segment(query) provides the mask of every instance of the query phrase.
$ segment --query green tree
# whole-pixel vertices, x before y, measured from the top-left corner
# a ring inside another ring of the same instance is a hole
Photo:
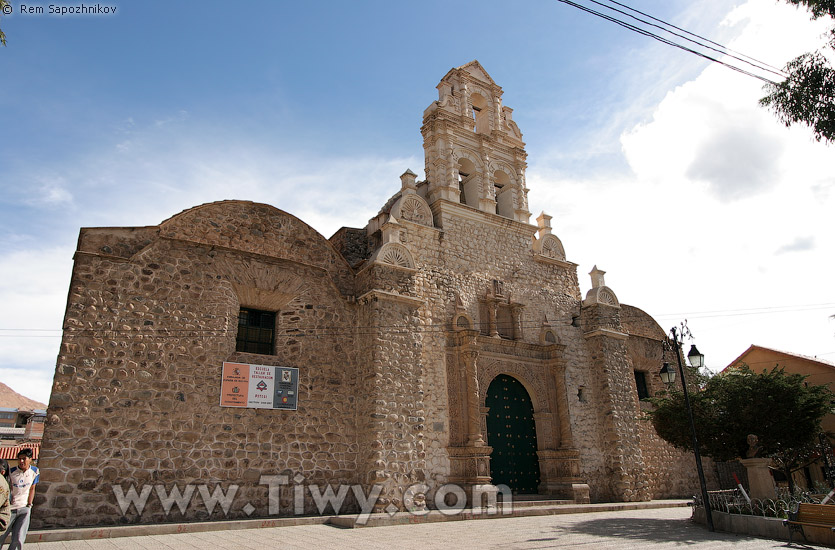
[[[820,50],[801,55],[788,63],[783,71],[789,75],[783,82],[765,85],[766,96],[760,100],[761,105],[770,108],[787,127],[798,122],[810,126],[816,139],[831,143],[835,142],[835,71]],[[835,17],[835,0],[785,0],[790,3],[807,7],[815,19],[827,15]],[[835,51],[835,28],[830,30],[828,42],[824,47]]]
[[[11,7],[9,0],[0,0],[0,17],[5,14],[7,9]],[[1,28],[0,31],[0,44],[6,47],[6,37]]]
[[[786,474],[792,490],[791,473],[807,464],[813,453],[822,418],[829,412],[833,395],[826,386],[806,384],[804,375],[787,374],[778,366],[771,370],[755,373],[745,366],[710,378],[700,390],[691,392],[691,401],[701,454],[720,461],[732,460],[746,456],[748,435],[753,434],[759,437],[760,456],[772,458],[778,468]],[[653,400],[655,407],[649,414],[659,436],[679,448],[693,451],[689,422],[681,390],[673,390],[664,396]]]

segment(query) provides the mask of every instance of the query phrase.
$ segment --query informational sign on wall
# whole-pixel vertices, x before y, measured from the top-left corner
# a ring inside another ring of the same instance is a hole
[[[293,367],[271,366],[224,362],[222,369],[222,379],[220,405],[228,407],[297,410],[298,384],[299,369]]]

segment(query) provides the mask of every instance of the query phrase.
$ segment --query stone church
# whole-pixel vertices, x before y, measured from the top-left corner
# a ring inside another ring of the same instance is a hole
[[[377,509],[403,509],[405,488],[422,483],[431,507],[431,494],[444,484],[457,484],[469,493],[476,485],[506,484],[514,494],[540,494],[578,502],[635,501],[690,495],[696,483],[692,457],[665,445],[641,417],[642,399],[661,390],[664,330],[642,310],[621,303],[596,266],[591,272],[592,289],[582,297],[576,268],[544,212],[532,222],[527,200],[525,143],[498,86],[477,61],[450,70],[437,85],[438,97],[422,114],[426,180],[406,170],[396,191],[364,229],[344,227],[328,239],[291,214],[265,204],[234,200],[198,205],[151,227],[82,228],[79,236],[40,462],[41,476],[33,522],[43,527],[269,516],[270,493],[263,476],[286,476],[279,495],[282,514],[293,514],[294,484],[381,486]],[[224,390],[227,366],[284,368],[294,407],[230,405]],[[195,485],[236,491],[228,511],[195,505],[169,509],[151,492],[143,509],[121,509],[116,495],[154,485],[168,493]],[[316,511],[313,499],[302,491],[305,512]]]

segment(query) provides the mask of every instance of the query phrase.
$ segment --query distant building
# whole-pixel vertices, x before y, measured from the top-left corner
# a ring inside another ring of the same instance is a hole
[[[0,444],[3,444],[8,441],[10,445],[11,444],[23,439],[25,432],[25,428],[11,427],[0,427]]]
[[[17,452],[24,448],[32,448],[36,461],[39,455],[40,443],[43,435],[46,410],[32,410],[4,407],[0,407],[0,459],[9,460],[12,466],[16,465]]]
[[[0,407],[0,428],[13,428],[17,427],[18,408]]]
[[[46,414],[46,410],[31,410],[15,408],[0,407],[0,438],[6,438],[1,435],[7,433],[19,434],[19,439],[34,440],[42,439]],[[5,432],[2,430],[22,430]]]
[[[51,527],[224,517],[194,505],[167,513],[154,495],[143,509],[122,511],[113,494],[151,483],[168,491],[191,484],[238,488],[227,517],[267,516],[271,502],[263,476],[279,476],[290,485],[281,488],[279,502],[286,515],[297,497],[292,485],[380,487],[377,510],[404,510],[409,487],[420,487],[430,504],[439,487],[457,483],[469,496],[477,485],[505,484],[516,494],[537,494],[575,501],[635,501],[692,495],[697,484],[693,457],[664,443],[641,417],[642,398],[663,390],[658,374],[665,357],[665,331],[641,309],[620,303],[598,268],[591,270],[592,289],[582,297],[577,272],[544,212],[531,225],[527,198],[525,145],[510,108],[503,105],[501,89],[476,61],[449,71],[437,86],[438,98],[422,114],[426,181],[406,170],[395,193],[364,228],[342,228],[328,240],[299,219],[269,205],[227,200],[189,209],[153,227],[82,228],[78,242],[42,453],[36,524]],[[315,512],[317,503],[302,489],[304,511]]]

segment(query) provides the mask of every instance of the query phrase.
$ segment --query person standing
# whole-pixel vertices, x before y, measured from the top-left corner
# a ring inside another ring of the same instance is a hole
[[[11,519],[8,527],[0,539],[0,549],[5,542],[7,536],[12,535],[8,550],[21,550],[27,534],[30,521],[31,510],[35,493],[35,487],[39,480],[39,473],[38,468],[32,465],[33,453],[31,449],[23,449],[17,453],[18,467],[10,469],[10,497]]]
[[[6,460],[2,459],[0,462],[0,531],[6,532],[5,531],[9,524],[10,520],[10,505],[9,500],[10,492],[10,488],[8,480],[9,473],[8,472],[9,468]]]

